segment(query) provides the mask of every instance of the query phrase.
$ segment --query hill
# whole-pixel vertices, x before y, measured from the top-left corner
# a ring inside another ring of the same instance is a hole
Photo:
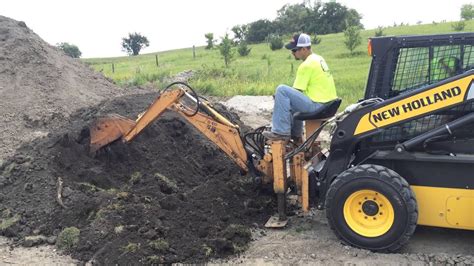
[[[252,50],[249,56],[241,57],[236,53],[233,61],[228,69],[224,69],[224,62],[218,50],[206,50],[202,47],[196,47],[196,55],[194,59],[192,48],[146,54],[134,57],[98,58],[83,60],[121,85],[141,85],[147,82],[151,82],[160,88],[167,85],[167,77],[186,70],[195,70],[194,76],[190,83],[194,87],[203,93],[221,96],[244,95],[271,95],[278,84],[291,84],[296,70],[300,62],[294,60],[290,53],[284,49],[271,51],[266,43],[251,45]],[[339,95],[343,100],[343,107],[356,101],[362,97],[366,82],[371,58],[367,55],[366,41],[356,49],[356,55],[351,56],[344,45],[344,33],[335,34],[321,35],[321,43],[313,47],[314,51],[324,57],[328,63],[334,76]],[[453,21],[444,23],[434,23],[421,25],[390,27],[384,29],[384,35],[411,35],[434,34],[454,32],[452,27]],[[375,35],[376,29],[361,31],[363,41]],[[474,31],[474,21],[467,21],[464,32]]]

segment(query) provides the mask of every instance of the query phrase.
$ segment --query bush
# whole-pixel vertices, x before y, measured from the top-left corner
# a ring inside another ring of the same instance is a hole
[[[321,43],[322,39],[315,34],[313,38],[312,39],[312,44],[317,45]]]
[[[73,58],[80,58],[82,54],[78,47],[75,45],[67,43],[68,42],[64,42],[62,43],[58,43],[56,46],[60,49],[67,55]]]
[[[344,32],[345,40],[344,42],[346,47],[350,50],[351,55],[355,54],[354,53],[355,48],[361,44],[360,28],[357,26],[349,26]]]
[[[72,249],[76,246],[79,241],[80,230],[78,228],[74,227],[67,227],[60,233],[57,239],[56,244],[57,247],[62,250],[70,250]]]
[[[456,31],[460,31],[464,30],[464,29],[466,25],[467,24],[463,21],[458,21],[460,22],[455,22],[451,25],[452,29]]]
[[[213,33],[206,33],[205,36],[207,45],[206,45],[205,49],[207,49],[208,50],[213,48],[214,46],[214,42],[215,42]]]
[[[239,44],[238,48],[238,52],[240,56],[245,56],[249,55],[249,54],[251,50],[251,47],[250,49],[245,41],[241,41]]]
[[[221,43],[219,46],[219,48],[220,52],[224,59],[225,67],[227,68],[230,64],[233,59],[234,54],[234,50],[232,48],[232,42],[229,37],[227,33],[226,33],[224,37],[222,38]]]
[[[381,37],[385,35],[383,31],[384,31],[384,27],[380,26],[379,26],[375,32],[375,37]]]
[[[268,34],[267,40],[269,44],[271,50],[273,51],[278,50],[283,48],[284,44],[283,40],[282,40],[281,36],[280,36],[276,34],[270,34],[269,36]]]

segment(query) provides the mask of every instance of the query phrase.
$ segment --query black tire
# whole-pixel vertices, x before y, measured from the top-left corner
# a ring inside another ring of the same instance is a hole
[[[415,231],[418,217],[417,203],[414,194],[405,179],[392,170],[382,166],[368,164],[354,167],[345,171],[338,176],[331,185],[327,193],[326,202],[326,214],[330,227],[340,239],[353,246],[380,252],[394,252],[406,244]]]

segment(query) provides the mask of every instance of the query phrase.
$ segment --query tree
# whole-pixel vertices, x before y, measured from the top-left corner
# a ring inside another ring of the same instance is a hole
[[[273,51],[278,50],[283,48],[284,44],[284,43],[281,37],[277,34],[270,34],[267,38],[267,40],[269,44],[271,50]]]
[[[306,31],[305,26],[306,26],[307,18],[310,12],[303,2],[300,4],[296,4],[292,5],[288,4],[284,5],[281,9],[277,11],[277,17],[275,20],[277,31],[284,33],[289,33],[289,34],[302,31]]]
[[[237,25],[233,27],[231,29],[234,34],[234,41],[238,43],[243,42],[241,41],[246,41],[247,36],[249,28],[249,26],[247,25]]]
[[[317,33],[324,34],[321,30],[318,23],[319,23],[321,15],[322,3],[323,2],[317,2],[311,7],[309,7],[308,11],[308,15],[306,19],[304,31],[307,32],[312,32]]]
[[[344,40],[345,45],[350,51],[351,55],[355,54],[354,53],[355,48],[361,44],[360,28],[357,26],[348,26],[348,28],[344,31],[345,41]]]
[[[240,41],[238,47],[238,52],[240,56],[245,56],[249,55],[249,54],[251,50],[251,48],[249,48],[246,42],[247,41]]]
[[[354,9],[351,9],[333,0],[324,3],[320,0],[305,0],[299,4],[287,4],[277,11],[277,16],[275,20],[271,21],[263,19],[248,24],[248,32],[246,40],[250,43],[259,43],[264,41],[269,34],[290,35],[299,32],[316,33],[321,34],[336,33],[344,31],[349,25],[353,25],[363,29],[361,21],[362,16]],[[237,26],[234,30],[238,30]]]
[[[321,34],[335,33],[344,31],[347,27],[346,20],[347,15],[348,17],[348,8],[339,3],[335,2],[328,2],[323,5],[321,10],[319,19],[316,24],[319,28],[318,33]],[[351,18],[352,23],[355,23],[352,21],[356,18],[354,17]]]
[[[465,20],[470,20],[474,19],[474,5],[472,4],[466,4],[461,7],[461,18]]]
[[[219,49],[221,54],[224,58],[225,67],[227,68],[232,60],[234,55],[234,51],[232,48],[232,41],[229,37],[227,32],[224,37],[221,40],[221,44],[220,42]]]
[[[452,23],[451,25],[452,29],[456,31],[460,31],[464,30],[466,24],[465,21],[461,20],[462,21]]]
[[[76,45],[70,44],[66,42],[62,42],[57,44],[56,47],[60,49],[67,55],[73,58],[80,58],[80,57],[82,54],[78,47]]]
[[[346,14],[346,20],[345,18],[346,25],[357,26],[361,29],[364,29],[364,27],[362,23],[361,24],[362,15],[361,15],[354,9],[349,9]]]
[[[130,55],[134,56],[139,55],[140,51],[144,48],[149,46],[149,42],[147,38],[144,36],[140,34],[135,32],[136,33],[129,33],[129,34],[128,38],[122,38],[122,49]]]
[[[204,48],[208,50],[213,48],[214,46],[214,42],[215,42],[214,38],[214,34],[212,33],[207,33],[206,35],[205,33],[206,43],[207,41],[207,46]]]
[[[272,33],[274,32],[274,26],[272,22],[268,20],[264,19],[250,23],[247,37],[247,41],[250,43],[257,43],[264,42],[267,36]]]

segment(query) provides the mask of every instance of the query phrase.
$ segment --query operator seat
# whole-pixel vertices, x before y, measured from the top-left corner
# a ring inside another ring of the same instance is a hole
[[[321,125],[325,121],[335,115],[342,101],[342,100],[338,98],[334,100],[326,103],[319,107],[316,111],[312,112],[305,113],[299,112],[294,113],[293,118],[301,121],[305,121],[305,134],[304,139],[305,139],[317,130]]]

